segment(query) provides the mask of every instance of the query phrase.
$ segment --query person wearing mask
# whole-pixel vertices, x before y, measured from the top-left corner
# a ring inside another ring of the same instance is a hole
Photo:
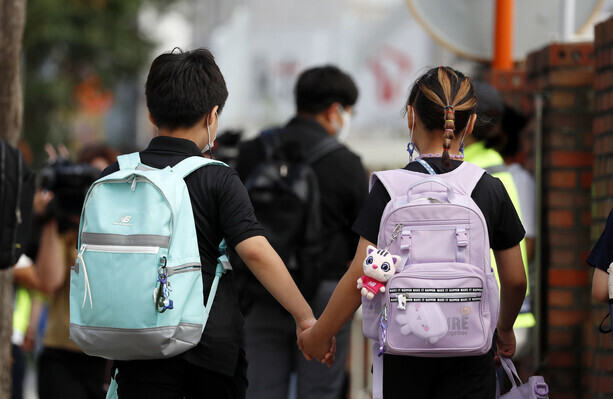
[[[193,212],[202,267],[204,298],[208,298],[216,268],[220,242],[225,239],[229,249],[233,249],[254,275],[286,311],[295,335],[316,322],[311,309],[296,287],[283,262],[266,239],[262,228],[256,219],[247,193],[236,172],[225,165],[211,165],[196,170],[184,178],[189,193]],[[194,347],[179,355],[164,359],[115,361],[117,392],[120,398],[244,398],[247,387],[247,363],[243,341],[243,322],[233,281],[233,271],[227,271],[220,279],[209,317],[199,343]],[[188,157],[201,156],[207,151],[212,159],[215,138],[220,125],[220,117],[228,95],[225,80],[211,52],[205,48],[188,51],[174,50],[156,57],[151,65],[145,86],[145,92],[150,121],[159,133],[139,155],[142,164],[155,168],[173,167]],[[103,177],[119,170],[119,163],[114,163],[103,171]]]
[[[500,314],[490,350],[481,355],[452,357],[426,357],[383,354],[383,370],[382,383],[383,395],[386,399],[405,398],[494,398],[496,385],[495,362],[496,353],[510,358],[515,352],[515,339],[513,326],[524,298],[526,282],[519,244],[524,235],[524,229],[503,184],[488,173],[482,173],[470,196],[484,216],[490,245],[498,264],[500,283]],[[448,178],[463,179],[461,167],[463,163],[460,147],[464,136],[471,134],[475,122],[476,106],[475,94],[470,80],[464,74],[449,67],[438,67],[428,71],[414,83],[405,105],[410,135],[408,150],[417,149],[421,159],[409,163],[404,169],[426,175],[454,173]],[[353,228],[360,238],[351,266],[339,283],[322,315],[313,327],[303,332],[298,340],[303,352],[319,359],[327,352],[331,340],[362,302],[360,290],[356,289],[356,282],[364,273],[363,267],[369,245],[377,248],[381,217],[392,196],[379,179],[373,186]],[[387,246],[379,242],[379,249]]]
[[[250,366],[248,373],[250,384],[247,391],[247,399],[285,399],[288,395],[291,373],[295,370],[297,378],[297,399],[336,399],[340,397],[345,379],[345,361],[348,355],[350,324],[348,320],[336,337],[336,363],[329,369],[321,364],[306,361],[295,346],[292,320],[270,296],[253,294],[246,305],[246,347]],[[344,145],[337,143],[337,147],[311,164],[318,184],[321,199],[318,212],[321,216],[321,226],[316,239],[321,250],[315,264],[297,266],[313,268],[318,271],[312,295],[307,295],[303,284],[299,280],[298,285],[308,298],[316,316],[322,312],[336,285],[347,269],[359,237],[350,229],[368,192],[366,172],[359,157]],[[311,67],[300,74],[294,88],[296,115],[284,126],[274,131],[278,145],[272,156],[298,162],[306,160],[320,144],[331,137],[343,142],[349,131],[351,116],[358,97],[358,90],[352,78],[334,65]],[[246,182],[267,157],[261,136],[244,143],[240,146],[236,169],[242,181]],[[266,225],[267,233],[272,236],[284,236],[290,225],[301,225],[302,220],[288,220],[287,223]],[[286,253],[286,264],[291,261],[292,253],[276,247],[279,253]],[[263,210],[255,203],[256,215]],[[247,284],[246,291],[258,292]]]

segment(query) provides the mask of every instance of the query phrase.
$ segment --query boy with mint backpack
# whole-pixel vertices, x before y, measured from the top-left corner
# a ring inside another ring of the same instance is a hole
[[[233,248],[259,280],[295,319],[298,333],[315,323],[313,313],[294,283],[285,266],[263,235],[263,230],[256,220],[246,191],[235,172],[223,163],[203,157],[203,153],[212,149],[227,91],[224,79],[210,52],[204,49],[184,52],[176,49],[153,60],[146,84],[146,97],[151,121],[159,132],[144,151],[124,156],[104,171],[102,177],[92,186],[84,204],[79,239],[79,256],[71,276],[71,336],[85,352],[114,359],[115,377],[109,395],[117,393],[121,397],[243,398],[245,394],[247,361],[243,347],[242,319],[233,287],[232,272],[225,259],[225,245]]]

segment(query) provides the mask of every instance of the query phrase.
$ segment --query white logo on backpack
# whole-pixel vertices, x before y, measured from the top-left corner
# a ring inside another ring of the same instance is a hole
[[[117,220],[113,222],[114,225],[131,226],[130,222],[132,218],[132,216],[122,216],[117,219]]]

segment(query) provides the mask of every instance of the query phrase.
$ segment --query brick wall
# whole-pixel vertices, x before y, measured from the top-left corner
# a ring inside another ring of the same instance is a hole
[[[595,29],[595,68],[594,91],[593,146],[594,163],[593,168],[592,201],[592,218],[591,239],[593,244],[602,232],[608,213],[613,207],[613,50],[613,18],[597,25]],[[585,379],[586,386],[591,386],[591,398],[613,398],[613,341],[610,335],[599,334],[596,327],[608,310],[606,305],[592,303],[590,322],[585,326],[587,338],[583,363],[590,372]]]
[[[534,113],[534,93],[540,93],[544,99],[542,126],[542,220],[543,231],[541,244],[542,256],[541,291],[543,303],[542,333],[543,357],[535,366],[550,385],[552,396],[558,399],[585,397],[586,375],[584,350],[588,321],[590,317],[590,271],[585,265],[585,259],[590,249],[591,201],[592,168],[593,164],[592,112],[594,68],[593,43],[588,43],[574,44],[552,44],[529,54],[526,64],[526,95],[521,102],[524,112]],[[526,164],[527,168],[534,171],[536,153],[531,148]]]

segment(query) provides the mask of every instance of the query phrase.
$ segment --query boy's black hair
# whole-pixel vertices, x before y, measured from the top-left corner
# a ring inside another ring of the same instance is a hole
[[[147,79],[145,92],[148,109],[157,127],[171,129],[192,127],[215,107],[219,106],[217,113],[221,113],[228,95],[225,80],[210,51],[206,49],[198,49],[191,51],[184,51],[176,48],[171,52],[159,55],[152,63]]]
[[[297,111],[301,113],[318,114],[336,102],[340,103],[343,107],[352,106],[356,103],[358,95],[358,90],[352,78],[335,66],[329,65],[312,68],[301,73],[296,83],[294,90]]]

